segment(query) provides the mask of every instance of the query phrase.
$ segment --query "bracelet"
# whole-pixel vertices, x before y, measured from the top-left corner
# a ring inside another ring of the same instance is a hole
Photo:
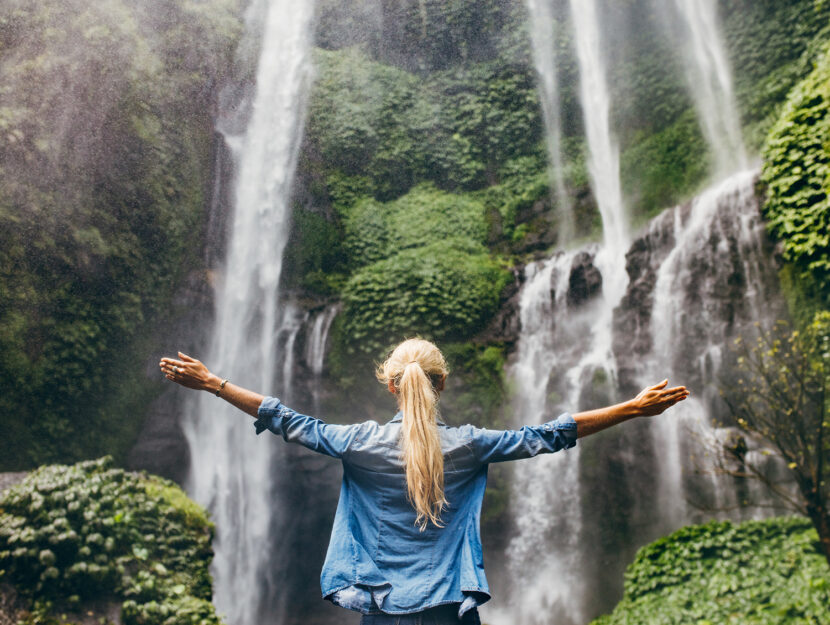
[[[215,392],[215,396],[219,397],[221,392],[224,388],[228,381],[228,379],[224,379],[220,384],[218,389]]]

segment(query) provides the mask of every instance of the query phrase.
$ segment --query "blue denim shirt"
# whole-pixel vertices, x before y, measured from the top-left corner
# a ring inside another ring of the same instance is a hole
[[[480,512],[490,463],[526,458],[575,446],[577,424],[568,412],[544,424],[513,430],[491,430],[468,425],[453,428],[439,421],[439,431],[444,458],[446,506],[441,515],[443,528],[429,524],[423,532],[415,526],[416,513],[406,496],[406,483],[399,443],[402,413],[383,425],[373,421],[349,425],[328,424],[315,418],[297,413],[272,396],[262,401],[255,424],[257,434],[267,429],[288,441],[299,443],[313,450],[342,460],[343,478],[331,538],[321,576],[322,596],[343,607],[366,613],[406,614],[449,603],[459,603],[459,615],[491,598],[484,571],[480,529]]]

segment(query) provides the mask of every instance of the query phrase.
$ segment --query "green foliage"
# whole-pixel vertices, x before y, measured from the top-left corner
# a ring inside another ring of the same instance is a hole
[[[404,0],[376,5],[368,4],[360,0],[322,0],[317,35],[318,46],[328,49],[360,45],[369,51],[374,59],[413,71],[432,71],[492,59],[516,30],[515,14],[519,12],[516,4],[505,0]]]
[[[347,260],[341,229],[338,225],[324,215],[299,206],[294,209],[290,236],[283,257],[283,267],[282,288],[302,287],[305,291],[327,297],[338,293],[344,283]]]
[[[621,176],[623,188],[631,203],[637,207],[636,212],[640,218],[650,217],[671,204],[691,194],[706,177],[710,168],[706,145],[701,133],[696,116],[691,109],[687,109],[676,121],[658,132],[643,134],[632,140],[632,146],[621,155]]]
[[[344,288],[344,331],[349,341],[348,352],[377,356],[404,337],[417,334],[432,340],[459,339],[471,336],[497,308],[501,291],[511,276],[492,260],[484,247],[462,239],[445,239],[420,247],[403,250],[386,259],[369,264],[354,273]]]
[[[538,151],[541,134],[541,123],[533,76],[528,66],[494,62],[482,63],[452,72],[438,72],[424,79],[400,69],[370,61],[362,51],[352,48],[335,52],[319,51],[316,56],[319,74],[310,102],[308,134],[311,143],[323,157],[322,162],[332,201],[341,204],[348,201],[348,194],[369,195],[383,201],[398,197],[420,181],[430,180],[442,188],[475,189],[493,182],[502,163],[511,158]]]
[[[204,511],[171,482],[155,477],[141,476],[113,468],[110,457],[69,466],[53,465],[39,468],[0,498],[0,581],[11,583],[36,606],[77,610],[85,600],[115,597],[123,601],[122,618],[125,625],[202,625],[220,622],[211,603],[211,581],[208,569],[212,556],[213,527]]]
[[[462,238],[473,242],[486,243],[488,233],[482,205],[474,200],[469,194],[451,194],[438,190],[428,182],[414,188],[408,193],[395,201],[383,204],[371,199],[363,200],[352,207],[344,214],[345,245],[352,260],[358,264],[365,264],[385,258],[400,250],[427,245],[450,234],[453,238]]]
[[[686,527],[641,549],[626,572],[624,596],[613,612],[594,621],[593,625],[611,625],[633,623],[648,623],[652,625],[739,623],[745,625],[824,624],[830,617],[830,570],[818,549],[816,533],[805,518],[780,518],[763,521],[750,521],[738,524],[716,522]]]
[[[730,407],[740,429],[751,439],[760,442],[765,450],[765,459],[760,461],[749,457],[745,439],[736,436],[728,443],[720,445],[719,469],[725,473],[759,480],[766,490],[811,519],[818,533],[830,566],[830,471],[826,461],[830,456],[830,442],[826,434],[830,421],[830,403],[827,392],[830,387],[830,311],[819,311],[810,322],[797,330],[781,320],[770,330],[760,332],[754,341],[741,336],[735,340],[735,379],[724,382],[722,394]],[[790,471],[786,480],[766,469],[769,465],[768,459],[774,459]]]
[[[48,461],[71,460],[109,452],[122,459],[142,420],[112,418],[112,413],[140,415],[151,394],[140,367],[161,310],[169,312],[173,289],[199,260],[196,255],[211,161],[210,89],[226,70],[239,29],[235,0],[137,2],[56,0],[34,3],[12,0],[0,8],[3,37],[0,66],[4,79],[0,94],[0,336],[0,376],[11,384],[0,398],[0,411],[11,435],[0,439],[0,467],[19,468]]]
[[[480,345],[469,342],[443,343],[441,347],[447,360],[451,373],[448,379],[448,385],[441,398],[442,410],[450,423],[467,423],[471,422],[491,427],[506,426],[500,419],[505,396],[505,346],[501,344]]]
[[[724,37],[727,45],[734,77],[735,89],[745,129],[744,135],[748,146],[754,149],[760,148],[770,127],[776,120],[781,106],[793,86],[813,69],[813,63],[830,35],[830,4],[813,0],[803,0],[796,2],[725,0],[722,12]]]
[[[762,181],[767,185],[768,195],[763,209],[769,231],[783,244],[783,256],[799,269],[805,282],[809,281],[826,304],[830,304],[830,48],[827,48],[815,68],[790,94],[779,119],[771,130],[763,149]]]

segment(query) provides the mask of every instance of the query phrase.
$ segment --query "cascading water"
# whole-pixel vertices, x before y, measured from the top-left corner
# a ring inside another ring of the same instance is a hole
[[[715,175],[720,177],[746,167],[748,163],[741,132],[740,121],[732,85],[732,77],[720,29],[715,0],[674,0],[673,4],[680,23],[680,47],[686,69],[687,82],[698,112],[704,134],[714,153]]]
[[[683,435],[691,428],[709,428],[712,415],[710,408],[717,399],[723,349],[737,333],[757,322],[765,324],[774,310],[775,292],[763,244],[763,228],[754,191],[756,171],[745,171],[734,175],[708,189],[693,201],[688,211],[679,207],[667,212],[664,219],[670,220],[674,245],[657,270],[654,285],[651,329],[653,344],[651,358],[644,361],[645,374],[639,381],[673,377],[701,391],[699,395],[678,406],[672,419],[657,419],[652,430],[664,453],[659,456],[661,481],[658,496],[667,524],[675,527],[689,520],[693,512],[687,509],[685,499],[677,495],[686,491],[682,472],[691,450]],[[712,498],[714,507],[726,505],[730,496],[722,492],[724,484],[716,479]]]
[[[234,209],[229,236],[227,262],[217,288],[214,338],[205,358],[214,371],[246,386],[267,392],[285,381],[285,372],[279,366],[281,349],[292,348],[298,325],[296,316],[281,308],[278,289],[281,274],[282,254],[288,237],[289,195],[297,159],[311,75],[310,56],[314,3],[272,0],[266,6],[256,3],[250,8],[264,19],[247,21],[263,28],[255,91],[250,102],[250,117],[243,135],[224,135],[236,161]],[[215,556],[213,567],[216,606],[231,625],[249,625],[260,621],[261,578],[268,558],[268,529],[273,516],[266,488],[272,467],[271,447],[255,436],[252,426],[240,423],[240,413],[204,392],[194,397],[182,425],[190,448],[191,461],[188,492],[209,509],[216,525]]]
[[[521,330],[515,362],[509,373],[517,388],[516,413],[519,422],[539,422],[554,409],[576,411],[596,374],[614,380],[615,371],[611,332],[613,311],[625,293],[627,278],[623,261],[628,238],[619,174],[619,153],[610,128],[610,101],[594,0],[574,0],[570,3],[580,75],[580,91],[589,150],[589,172],[594,193],[603,222],[603,245],[554,256],[540,267],[529,265],[520,301]],[[573,451],[520,464],[513,476],[513,517],[517,532],[507,548],[507,559],[517,600],[494,616],[504,623],[530,623],[553,610],[560,621],[577,624],[585,621],[585,582],[580,564],[583,555],[582,508],[579,489],[572,486],[579,484],[579,451]],[[561,487],[554,490],[535,487],[551,480]],[[587,304],[584,300],[601,289],[601,297]],[[584,292],[575,296],[574,284],[581,281]],[[579,315],[566,315],[567,308],[580,307]],[[546,61],[537,69],[540,76],[548,71]],[[551,391],[559,401],[550,401]]]
[[[603,243],[596,255],[594,262],[602,275],[602,295],[605,306],[591,331],[594,336],[591,348],[584,354],[581,364],[583,369],[605,369],[613,378],[614,374],[613,353],[611,349],[611,322],[613,310],[624,295],[628,279],[623,261],[628,242],[628,225],[622,197],[619,168],[619,150],[610,127],[610,114],[611,104],[595,0],[571,0],[570,4],[580,76],[580,92],[589,154],[588,165],[592,189],[601,215],[603,228]],[[582,373],[575,371],[571,374],[574,384]]]
[[[331,305],[318,312],[311,323],[311,329],[305,345],[305,361],[308,365],[314,381],[314,387],[312,391],[314,412],[319,414],[320,406],[319,387],[323,373],[328,335],[331,325],[339,310],[338,305]]]
[[[616,261],[618,256],[624,253],[628,239],[626,218],[622,196],[619,172],[619,150],[610,127],[611,100],[607,82],[606,67],[601,46],[600,28],[595,0],[570,0],[570,5],[580,77],[580,97],[589,152],[588,165],[592,189],[602,218],[604,247],[608,256]]]
[[[555,45],[555,26],[553,10],[553,0],[525,0],[528,9],[533,58],[536,69],[542,110],[546,133],[546,147],[550,160],[549,175],[553,188],[556,204],[558,240],[562,247],[574,238],[575,231],[573,207],[565,185],[561,143],[561,127],[559,93]]]
[[[580,623],[584,620],[581,602],[583,579],[579,562],[581,534],[581,505],[579,489],[574,487],[579,481],[579,451],[575,449],[518,463],[513,474],[513,513],[515,533],[507,548],[507,562],[515,599],[507,605],[496,604],[496,610],[486,612],[488,620],[500,623],[533,623],[545,613],[555,613],[559,623]],[[516,385],[512,408],[518,420],[524,423],[539,423],[578,403],[581,390],[582,355],[591,343],[591,324],[601,312],[601,306],[592,306],[579,316],[569,316],[563,311],[575,303],[570,295],[573,272],[590,258],[590,253],[580,250],[575,252],[559,252],[548,260],[529,264],[525,270],[526,282],[520,296],[519,311],[522,330],[517,347],[516,359],[509,372]],[[599,274],[594,269],[593,291],[599,288]]]
[[[629,425],[627,431],[583,441],[575,450],[518,464],[514,473],[511,499],[516,532],[506,551],[513,602],[484,609],[485,618],[496,623],[581,623],[600,612],[609,590],[618,592],[607,578],[587,584],[592,561],[613,562],[614,579],[621,575],[620,544],[588,544],[607,529],[601,513],[607,507],[609,491],[617,491],[632,513],[616,512],[629,526],[612,528],[610,534],[621,534],[629,558],[633,547],[701,517],[685,503],[688,496],[714,506],[734,504],[733,485],[721,479],[694,479],[690,457],[695,448],[687,428],[709,429],[718,408],[717,387],[722,364],[721,349],[742,329],[770,312],[762,303],[776,296],[775,278],[754,192],[754,172],[741,172],[707,190],[692,203],[664,212],[630,248],[619,178],[619,155],[610,127],[610,105],[594,1],[572,0],[570,4],[577,53],[592,186],[603,222],[603,245],[554,255],[546,261],[528,265],[519,301],[521,332],[509,374],[515,385],[517,422],[538,422],[561,411],[593,407],[667,377],[694,389],[694,397],[675,409],[671,417]],[[703,126],[718,129],[708,134],[720,173],[734,171],[746,163],[723,49],[717,34],[713,5],[680,8],[696,40],[686,60],[690,79],[710,85],[696,98]],[[541,77],[552,63],[542,60],[534,40],[537,69]],[[602,480],[581,494],[579,486],[589,475]],[[595,467],[614,466],[618,473],[611,476]],[[534,39],[543,40],[533,24]],[[705,38],[700,29],[709,24]]]

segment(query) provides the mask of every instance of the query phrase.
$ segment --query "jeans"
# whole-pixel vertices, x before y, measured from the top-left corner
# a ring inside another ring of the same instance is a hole
[[[460,621],[458,617],[458,604],[453,603],[428,609],[417,613],[396,615],[392,614],[367,614],[362,617],[359,625],[480,625],[481,621],[475,608],[466,612]]]

